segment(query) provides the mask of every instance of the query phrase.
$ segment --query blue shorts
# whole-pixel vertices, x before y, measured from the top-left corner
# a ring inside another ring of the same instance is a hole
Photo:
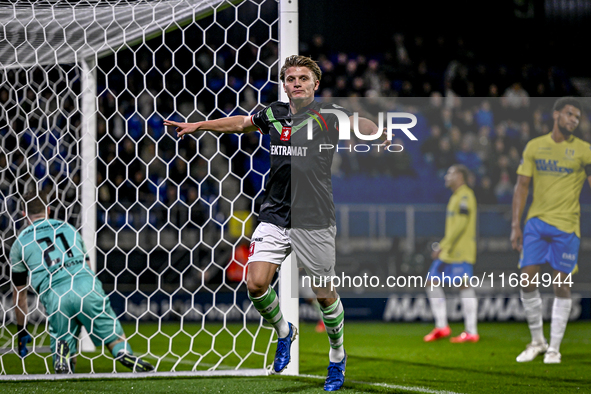
[[[453,281],[453,278],[460,277],[465,277],[469,278],[473,276],[473,264],[465,262],[451,263],[446,263],[437,258],[432,264],[429,270],[428,277],[429,278],[437,277],[444,281],[444,279],[447,285],[448,281]]]
[[[553,269],[566,273],[571,273],[574,269],[577,263],[580,243],[580,240],[575,233],[565,233],[537,218],[531,218],[527,222],[524,228],[523,237],[523,251],[519,263],[519,268],[532,265],[540,265],[545,263],[549,263]]]

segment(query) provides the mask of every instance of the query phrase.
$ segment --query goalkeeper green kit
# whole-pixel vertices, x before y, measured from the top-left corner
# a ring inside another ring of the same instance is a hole
[[[99,347],[124,336],[122,328],[99,281],[86,263],[87,251],[80,234],[72,225],[59,220],[41,219],[36,221],[21,232],[11,248],[10,258],[13,273],[29,272],[32,287],[37,293],[46,311],[49,322],[52,350],[54,354],[57,340],[64,340],[68,342],[71,355],[77,352],[77,337],[82,326],[86,327],[94,344]]]

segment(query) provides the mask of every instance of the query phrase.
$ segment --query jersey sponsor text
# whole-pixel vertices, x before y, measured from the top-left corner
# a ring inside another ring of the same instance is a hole
[[[569,174],[575,171],[571,168],[566,167],[562,167],[558,165],[558,160],[535,159],[536,169],[539,171],[550,172],[561,173],[565,173]]]
[[[288,156],[306,156],[308,147],[295,146],[291,146],[271,145],[271,155]]]

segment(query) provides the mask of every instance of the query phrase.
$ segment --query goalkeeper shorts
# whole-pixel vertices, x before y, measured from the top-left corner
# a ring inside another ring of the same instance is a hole
[[[96,346],[102,346],[123,337],[124,333],[120,323],[111,307],[109,298],[104,293],[101,282],[90,276],[81,278],[75,277],[71,283],[65,283],[49,289],[41,297],[48,316],[51,352],[55,353],[57,340],[64,340],[69,344],[70,354],[76,354],[80,331],[83,325],[89,334],[91,339]]]

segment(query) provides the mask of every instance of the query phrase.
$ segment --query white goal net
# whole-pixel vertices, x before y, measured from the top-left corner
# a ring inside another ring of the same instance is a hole
[[[268,142],[258,133],[236,136],[222,136],[206,132],[179,139],[162,125],[164,119],[196,121],[236,114],[248,114],[277,98],[279,55],[279,2],[266,0],[70,1],[50,0],[2,3],[0,7],[0,234],[3,242],[0,257],[0,375],[53,373],[46,319],[40,302],[29,292],[29,331],[34,339],[24,360],[18,356],[15,318],[10,279],[9,249],[25,223],[18,206],[20,195],[33,189],[48,192],[51,216],[68,222],[80,230],[89,250],[92,264],[136,354],[155,365],[158,371],[262,370],[271,363],[270,350],[273,334],[246,297],[245,261],[268,166]],[[124,372],[105,347],[93,351],[79,351],[76,373]]]

